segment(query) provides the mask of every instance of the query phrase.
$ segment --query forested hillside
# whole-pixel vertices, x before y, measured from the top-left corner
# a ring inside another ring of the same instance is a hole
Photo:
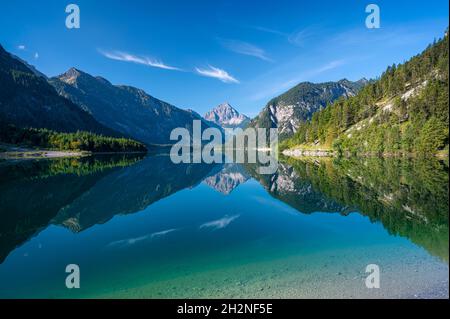
[[[315,113],[310,121],[300,126],[296,133],[293,137],[282,144],[282,149],[297,147],[310,148],[333,149],[339,152],[346,152],[360,154],[431,154],[441,150],[448,150],[449,121],[448,98],[448,32],[444,37],[430,45],[419,55],[402,64],[389,66],[379,79],[367,85],[355,96],[347,99],[341,98],[327,107]]]
[[[17,145],[35,147],[56,150],[70,150],[96,152],[146,152],[148,148],[143,144],[128,138],[117,138],[105,136],[83,131],[79,131],[71,133],[62,133],[46,129],[26,128],[20,128],[13,125],[9,125],[3,124],[0,120],[0,142]]]

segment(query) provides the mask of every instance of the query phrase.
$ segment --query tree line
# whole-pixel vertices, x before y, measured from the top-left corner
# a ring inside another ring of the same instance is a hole
[[[61,133],[43,128],[20,128],[13,125],[0,125],[0,141],[5,143],[56,150],[86,151],[93,152],[146,152],[148,148],[143,144],[128,138],[114,138],[83,131],[79,131],[71,133]]]

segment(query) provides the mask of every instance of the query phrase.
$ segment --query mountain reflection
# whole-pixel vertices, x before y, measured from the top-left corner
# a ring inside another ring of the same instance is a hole
[[[251,177],[240,164],[224,164],[224,166],[219,166],[219,172],[213,172],[213,174],[205,179],[204,182],[211,187],[221,193],[227,195],[231,193],[235,188],[244,183]]]
[[[448,263],[449,253],[448,204],[448,163],[432,159],[367,158],[315,159],[293,160],[295,159],[282,159],[277,173],[271,176],[252,175],[261,182],[271,195],[303,213],[324,212],[338,212],[345,215],[351,212],[357,212],[367,217],[373,222],[380,222],[391,235],[399,235],[424,248],[431,254],[439,257]]]
[[[296,160],[283,158],[276,173],[269,175],[259,175],[254,165],[220,164],[173,164],[168,155],[155,154],[143,158],[138,156],[92,157],[77,159],[64,159],[0,164],[0,264],[11,251],[51,224],[62,225],[74,232],[80,232],[94,225],[105,223],[116,215],[129,214],[141,211],[158,201],[184,189],[194,187],[202,182],[225,195],[230,193],[251,178],[257,180],[270,195],[305,214],[317,212],[339,213],[344,215],[354,212],[367,216],[373,222],[380,222],[390,234],[405,237],[448,263],[449,245],[448,234],[448,164],[437,160],[420,160],[388,158]],[[232,215],[204,224],[203,228],[225,227],[240,215]],[[114,244],[123,245],[125,241]]]
[[[79,232],[96,224],[101,224],[106,222],[116,215],[123,214],[128,214],[140,211],[155,202],[185,188],[193,187],[202,181],[214,167],[214,165],[202,164],[173,164],[168,156],[163,154],[148,157],[136,164],[119,171],[113,172],[99,181],[90,189],[80,196],[69,205],[63,207],[53,221],[57,224],[62,224],[75,232]]]
[[[5,259],[9,252],[26,241],[41,230],[47,227],[50,222],[62,207],[69,205],[77,198],[94,186],[98,181],[113,171],[117,171],[140,160],[140,156],[110,156],[106,157],[89,157],[77,159],[66,158],[49,160],[14,162],[0,162],[0,264]]]

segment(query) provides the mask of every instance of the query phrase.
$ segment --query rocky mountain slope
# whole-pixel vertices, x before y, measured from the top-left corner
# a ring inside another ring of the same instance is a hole
[[[7,52],[0,45],[0,121],[1,125],[11,124],[20,127],[24,127],[45,128],[61,132],[87,131],[112,136],[120,136],[120,134],[102,125],[98,122],[89,114],[70,101],[58,95],[54,88],[49,84],[44,76],[39,72]]]
[[[51,83],[60,95],[69,99],[91,114],[99,122],[115,130],[147,144],[174,144],[170,139],[170,133],[174,128],[181,127],[186,128],[191,131],[193,120],[203,120],[202,126],[207,129],[210,125],[195,112],[183,110],[151,96],[144,91],[134,87],[122,85],[114,85],[102,77],[96,77],[71,67],[65,74],[49,79]]]
[[[337,82],[316,83],[306,82],[302,82],[279,96],[270,100],[258,116],[251,121],[250,126],[254,127],[277,128],[280,138],[285,138],[293,135],[297,130],[301,123],[310,119],[315,112],[325,107],[339,98],[343,97],[347,98],[355,95],[368,82],[365,78],[355,82],[344,79]]]
[[[230,103],[225,102],[212,109],[211,111],[207,112],[204,116],[205,119],[218,125],[224,128],[245,128],[248,124],[250,122],[250,118],[240,113],[229,104]]]

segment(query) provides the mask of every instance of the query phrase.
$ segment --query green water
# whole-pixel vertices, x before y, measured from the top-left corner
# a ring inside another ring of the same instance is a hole
[[[364,159],[304,160],[281,159],[277,172],[271,175],[259,175],[252,165],[214,164],[172,164],[168,155],[157,154],[144,157],[118,156],[0,163],[0,298],[172,298],[266,297],[275,298],[448,298],[448,162],[434,160]],[[81,289],[67,289],[65,267],[69,264],[80,265]],[[377,264],[380,268],[380,289],[368,289],[365,284],[367,264]]]

